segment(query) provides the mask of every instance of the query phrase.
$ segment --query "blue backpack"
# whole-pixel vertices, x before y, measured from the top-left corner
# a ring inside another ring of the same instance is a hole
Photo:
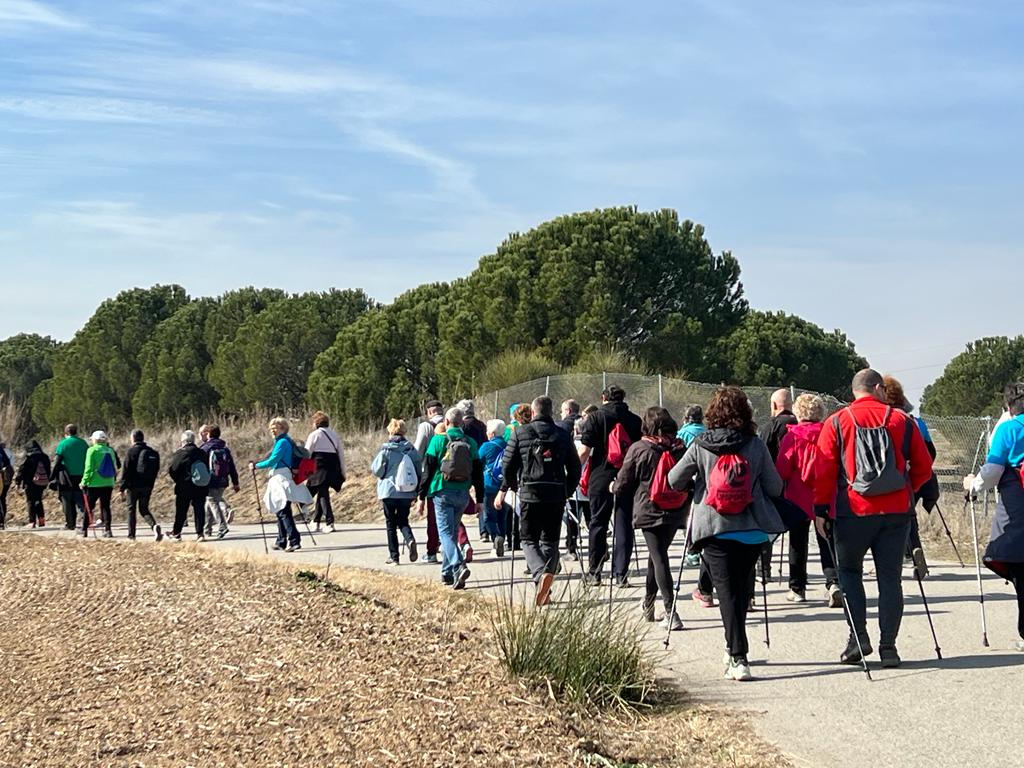
[[[500,487],[503,481],[503,465],[504,451],[499,451],[488,466],[486,471],[491,482],[489,484],[495,487]]]
[[[111,479],[116,477],[116,467],[111,453],[106,451],[97,470],[97,474],[104,479]]]

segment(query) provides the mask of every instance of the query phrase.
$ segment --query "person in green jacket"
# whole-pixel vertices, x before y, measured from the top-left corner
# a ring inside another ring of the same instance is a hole
[[[110,447],[106,433],[100,430],[91,435],[92,444],[86,453],[84,468],[81,484],[84,494],[86,510],[81,533],[83,537],[87,537],[92,516],[98,505],[101,512],[101,519],[104,527],[103,538],[113,538],[111,527],[112,522],[111,499],[117,476],[117,472],[120,468],[120,461],[115,451]]]
[[[83,496],[80,486],[84,469],[88,443],[78,436],[78,426],[72,423],[67,425],[64,432],[65,436],[57,446],[51,477],[51,487],[56,486],[65,517],[65,529],[75,531],[77,519],[85,519],[85,508]]]

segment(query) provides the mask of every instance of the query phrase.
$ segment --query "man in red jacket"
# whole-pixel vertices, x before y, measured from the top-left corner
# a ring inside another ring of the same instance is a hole
[[[901,662],[895,645],[903,614],[902,567],[907,545],[914,494],[932,475],[932,459],[913,418],[886,405],[883,378],[876,370],[866,369],[855,374],[852,384],[855,401],[825,421],[819,440],[814,489],[818,531],[825,536],[829,502],[836,497],[836,518],[833,531],[839,580],[852,618],[851,636],[840,660],[844,663],[858,664],[872,652],[866,624],[866,600],[863,583],[863,560],[869,549],[873,555],[879,591],[879,649],[882,667],[897,667]]]

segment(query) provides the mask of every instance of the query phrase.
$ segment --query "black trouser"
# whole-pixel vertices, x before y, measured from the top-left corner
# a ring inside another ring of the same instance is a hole
[[[762,545],[760,560],[761,568],[763,577],[767,580],[771,574],[771,564],[773,552],[773,542],[769,541]]]
[[[190,505],[193,511],[197,538],[203,536],[205,517],[205,505],[207,494],[207,489],[190,486],[175,489],[175,516],[172,533],[176,537],[180,537],[185,524]]]
[[[527,565],[536,582],[545,573],[556,573],[559,563],[559,545],[565,502],[532,502],[520,501],[520,531],[522,547]]]
[[[701,556],[698,575],[698,591],[703,595],[710,598],[713,596],[714,586],[706,560]]]
[[[789,530],[789,567],[790,571],[789,584],[790,590],[802,594],[806,591],[807,581],[807,571],[809,544],[809,533],[813,523],[809,520],[795,526]],[[826,588],[836,583],[836,571],[828,542],[820,536],[815,527],[815,534],[818,541],[820,560],[826,583]]]
[[[710,539],[703,548],[702,554],[718,596],[718,601],[725,631],[729,654],[734,657],[746,657],[749,650],[745,624],[752,594],[752,572],[762,552],[761,545],[722,539]]]
[[[520,519],[512,504],[505,504],[506,511],[505,530],[506,544],[510,549],[515,550],[521,549],[521,542]]]
[[[411,499],[382,499],[385,518],[389,553],[393,560],[398,561],[400,552],[397,532],[401,531],[406,545],[415,540],[409,523],[409,518],[412,501]]]
[[[678,529],[676,525],[664,525],[641,530],[649,552],[647,567],[646,588],[646,602],[652,602],[660,591],[667,615],[671,612],[674,595],[674,585],[668,555],[669,548]]]
[[[113,491],[113,487],[88,487],[84,489],[86,505],[94,520],[98,510],[100,515],[100,519],[106,532],[110,532],[112,523],[111,499]],[[87,534],[87,527],[82,531]]]
[[[84,517],[85,511],[83,493],[79,485],[80,478],[71,477],[72,485],[65,485],[59,486],[59,496],[62,506],[65,518],[65,525],[67,529],[74,530],[76,526],[76,521],[79,515]]]
[[[599,484],[598,487],[591,487],[588,495],[590,504],[589,539],[589,570],[591,574],[599,575],[608,552],[608,529],[614,514],[612,565],[612,577],[616,579],[624,578],[628,575],[630,560],[633,553],[635,535],[632,523],[633,499],[631,495],[617,498],[607,489],[607,485]]]
[[[316,486],[310,487],[309,490],[315,497],[315,511],[313,520],[314,524],[320,524],[322,516],[328,526],[333,525],[335,521],[333,509],[330,496],[330,485],[326,482]]]
[[[127,489],[128,511],[128,537],[134,539],[136,535],[137,523],[137,514],[141,516],[149,525],[151,529],[155,528],[156,522],[150,511],[150,502],[152,489]]]
[[[589,501],[582,500],[570,499],[568,503],[571,515],[566,515],[566,537],[565,541],[566,547],[566,551],[573,553],[577,552],[581,529],[581,523],[589,519],[590,509]]]
[[[43,525],[45,522],[45,514],[42,500],[45,487],[36,485],[30,482],[25,488],[26,503],[28,518],[30,524]]]
[[[909,543],[909,547],[911,550],[919,548],[923,548],[920,536],[918,518],[917,518],[916,509],[909,513],[910,520]]]
[[[874,562],[879,595],[878,602],[878,617],[880,633],[879,647],[894,647],[902,619],[904,604],[902,588],[902,566],[907,547],[910,524],[910,515],[904,513],[860,516],[841,516],[835,521],[834,534],[839,579],[853,622],[853,627],[863,640],[867,635],[866,600],[863,582],[863,561],[867,551],[871,551]]]

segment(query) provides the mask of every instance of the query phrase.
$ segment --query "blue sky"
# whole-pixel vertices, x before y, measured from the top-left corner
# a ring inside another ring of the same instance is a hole
[[[372,2],[197,0],[75,2],[0,0],[0,337],[31,330],[69,339],[102,299],[131,286],[176,281],[198,296],[254,283],[298,290],[360,286],[382,301],[422,282],[463,276],[507,235],[563,213],[619,204],[672,208],[704,225],[714,250],[731,250],[742,263],[747,294],[755,308],[787,310],[848,333],[875,366],[898,373],[916,394],[969,339],[1019,331],[1016,278],[1024,263],[1020,234],[1024,120],[1024,9],[1010,2],[669,2],[376,0]]]

